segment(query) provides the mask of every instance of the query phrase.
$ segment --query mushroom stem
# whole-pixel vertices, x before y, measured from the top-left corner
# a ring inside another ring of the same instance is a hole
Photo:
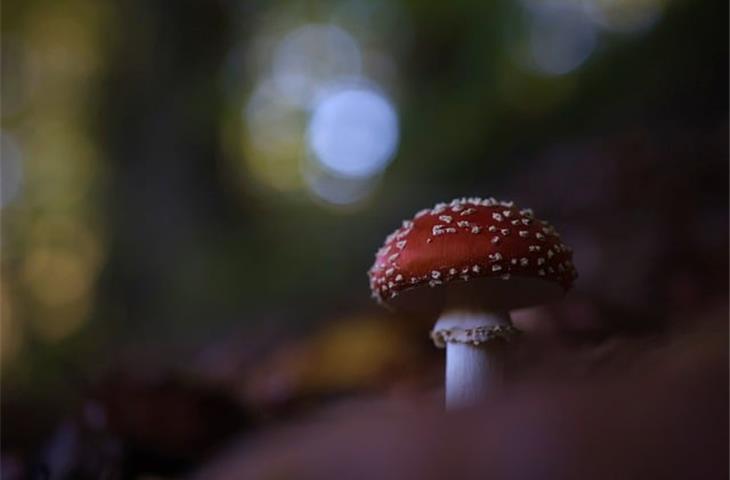
[[[508,313],[460,310],[446,310],[435,324],[432,336],[437,346],[446,347],[446,409],[452,410],[471,405],[479,401],[492,388],[502,381],[502,366],[499,337],[508,335],[514,331]]]

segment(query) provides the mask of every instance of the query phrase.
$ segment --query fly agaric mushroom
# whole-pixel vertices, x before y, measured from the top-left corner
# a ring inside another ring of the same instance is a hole
[[[510,340],[519,333],[511,323],[509,311],[558,300],[572,286],[577,274],[572,262],[572,250],[561,242],[559,234],[546,222],[535,219],[531,210],[516,208],[512,202],[499,202],[492,198],[462,198],[418,212],[413,219],[404,221],[401,227],[391,234],[377,253],[375,262],[369,273],[372,295],[381,304],[398,309],[437,316],[431,336],[437,347],[446,348],[446,405],[450,408],[471,404],[482,396],[491,382],[498,382],[502,372],[498,357],[498,345]]]

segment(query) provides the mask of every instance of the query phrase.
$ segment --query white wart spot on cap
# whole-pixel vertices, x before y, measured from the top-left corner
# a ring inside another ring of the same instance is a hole
[[[496,253],[490,254],[488,256],[489,260],[493,262],[499,261],[503,259],[501,253],[497,252]]]
[[[445,211],[448,206],[446,203],[437,203],[431,211],[432,215],[438,215]]]

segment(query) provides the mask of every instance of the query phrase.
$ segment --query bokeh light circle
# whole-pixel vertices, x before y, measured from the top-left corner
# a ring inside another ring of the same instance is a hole
[[[277,89],[286,99],[299,106],[307,107],[323,88],[338,78],[360,76],[362,67],[361,50],[356,40],[346,31],[336,25],[324,24],[305,24],[284,37],[274,52],[272,68],[272,76]]]
[[[598,32],[596,27],[586,16],[583,10],[570,3],[566,4],[558,2],[542,4],[538,7],[533,6],[530,13],[531,18],[528,41],[530,57],[529,61],[533,69],[545,75],[555,76],[567,74],[575,70],[585,63],[594,51],[598,42]]]
[[[308,131],[308,143],[316,159],[327,169],[336,174],[348,177],[367,177],[382,171],[392,159],[396,151],[399,138],[398,116],[395,108],[388,98],[381,93],[372,89],[356,87],[336,90],[323,96],[313,109]]]

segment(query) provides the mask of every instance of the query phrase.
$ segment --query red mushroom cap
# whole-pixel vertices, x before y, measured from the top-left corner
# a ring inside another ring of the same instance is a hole
[[[375,263],[369,272],[371,292],[380,303],[408,309],[436,308],[443,305],[447,292],[475,299],[486,308],[509,310],[549,302],[561,297],[572,286],[577,274],[572,262],[572,250],[561,242],[559,234],[546,222],[535,219],[531,210],[516,208],[512,202],[499,202],[493,199],[463,198],[418,212],[413,219],[404,221],[402,226],[386,238],[385,245],[377,252]]]

